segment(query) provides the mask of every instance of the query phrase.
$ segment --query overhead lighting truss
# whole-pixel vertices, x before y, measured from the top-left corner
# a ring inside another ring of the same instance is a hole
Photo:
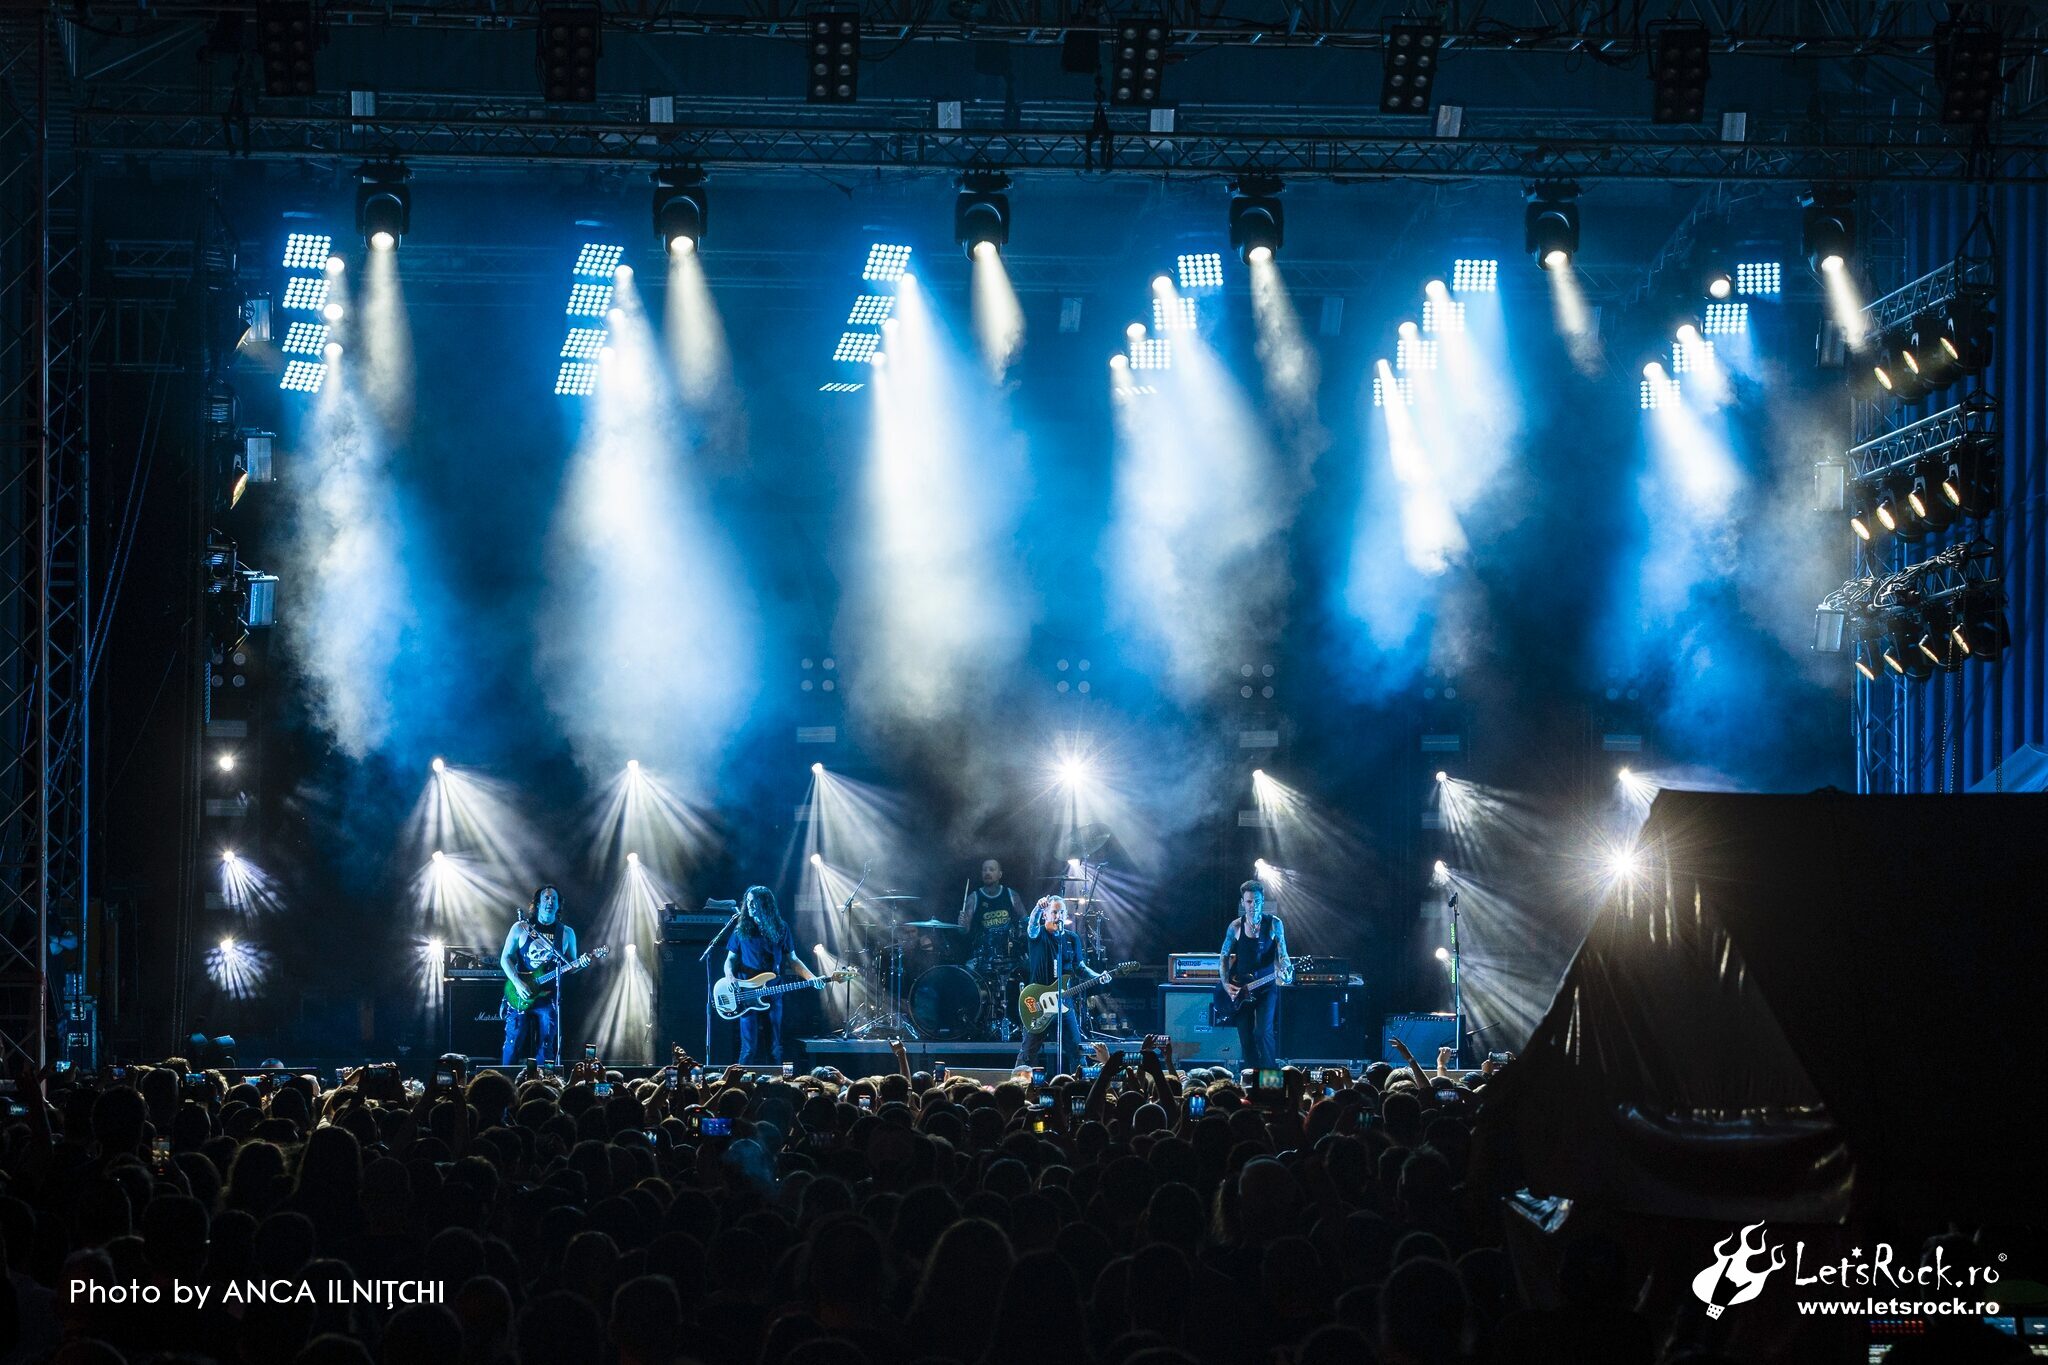
[[[1997,576],[1996,547],[1982,537],[1950,546],[1926,559],[1893,573],[1850,579],[1828,595],[1816,608],[1814,648],[1827,654],[1853,650],[1856,667],[1868,680],[1891,674],[1922,681],[1939,669],[1954,671],[1968,661],[1995,662],[2009,642],[2004,585]]]

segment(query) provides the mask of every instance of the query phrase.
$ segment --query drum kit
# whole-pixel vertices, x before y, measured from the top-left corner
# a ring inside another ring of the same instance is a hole
[[[868,945],[847,960],[860,973],[849,990],[849,1006],[841,1033],[845,1038],[900,1038],[919,1041],[1014,1041],[1020,1033],[1012,1005],[1025,980],[1024,925],[1018,922],[982,933],[977,942],[957,921],[932,918],[898,919],[922,909],[923,897],[892,893],[865,896],[852,903],[868,910],[854,921]],[[1095,896],[1067,896],[1089,960],[1101,960],[1108,935]]]

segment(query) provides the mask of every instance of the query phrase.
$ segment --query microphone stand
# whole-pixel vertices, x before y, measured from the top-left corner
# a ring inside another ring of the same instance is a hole
[[[714,1062],[712,1045],[714,1012],[711,955],[721,940],[737,926],[742,914],[741,903],[735,902],[733,911],[722,927],[713,934],[700,958],[705,967],[706,990],[705,999],[704,1049],[704,1063],[708,1071]]]
[[[851,1040],[853,1036],[852,1028],[851,995],[852,980],[849,976],[842,984],[842,1021],[840,1037],[844,1040]],[[863,871],[842,907],[842,912],[851,922],[853,906],[871,868],[871,862],[864,862]]]
[[[1453,1065],[1462,1069],[1462,1049],[1464,1038],[1462,1011],[1462,978],[1458,931],[1458,917],[1459,893],[1455,888],[1448,891],[1447,906],[1451,915],[1450,940],[1454,1027],[1453,1050]]]

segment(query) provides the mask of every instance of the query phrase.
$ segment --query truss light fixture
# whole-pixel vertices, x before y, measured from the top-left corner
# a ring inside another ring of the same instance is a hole
[[[1541,268],[1547,271],[1567,267],[1579,250],[1581,222],[1578,202],[1579,186],[1571,182],[1546,182],[1528,187],[1525,211],[1525,248]]]
[[[1438,21],[1397,20],[1386,24],[1383,37],[1383,71],[1380,92],[1380,111],[1389,114],[1426,115],[1431,107],[1445,27]]]
[[[571,327],[568,332],[560,353],[561,358],[586,361],[594,361],[598,359],[608,342],[608,329],[603,327]]]
[[[322,354],[328,338],[329,329],[325,323],[295,321],[290,324],[281,349],[287,355],[316,356]]]
[[[579,317],[603,317],[611,310],[614,294],[614,286],[609,283],[579,281],[572,284],[569,300],[565,311],[568,316]]]
[[[1163,73],[1170,41],[1170,32],[1162,15],[1126,18],[1119,21],[1115,38],[1111,100],[1114,105],[1154,107],[1163,103]]]
[[[1275,176],[1243,176],[1233,184],[1228,216],[1229,240],[1247,265],[1269,261],[1277,254],[1284,242],[1284,208],[1279,198],[1283,183]]]
[[[1373,383],[1373,401],[1375,407],[1384,408],[1391,403],[1405,407],[1413,405],[1413,383],[1411,377],[1405,374],[1394,376],[1390,384],[1388,375],[1376,372]]]
[[[318,276],[293,276],[288,279],[280,305],[284,310],[317,313],[322,312],[328,302],[329,282],[326,278]]]
[[[322,362],[300,360],[289,361],[279,383],[280,389],[287,392],[318,393],[323,387],[328,367]]]
[[[1421,329],[1425,334],[1434,335],[1449,333],[1462,333],[1465,329],[1465,302],[1461,300],[1426,298],[1423,305]]]
[[[912,250],[911,246],[878,242],[871,245],[863,270],[862,279],[869,281],[889,282],[901,279],[908,271]]]
[[[600,3],[564,3],[560,0],[551,0],[540,7],[537,60],[540,71],[543,97],[546,103],[594,103],[597,98],[597,68],[602,45],[603,12]]]
[[[1735,265],[1734,291],[1738,296],[1749,297],[1763,296],[1774,297],[1782,292],[1782,264],[1775,260],[1739,262]]]
[[[954,208],[954,235],[969,257],[1000,251],[1008,243],[1011,225],[1010,205],[1007,193],[1012,179],[1003,172],[983,169],[969,171],[963,177]]]
[[[620,245],[601,243],[584,243],[572,271],[576,276],[599,279],[611,279],[623,259],[624,248]]]
[[[856,296],[845,323],[846,327],[878,327],[892,316],[896,300],[894,295],[869,293]]]
[[[653,218],[656,234],[666,252],[673,256],[690,254],[700,247],[708,227],[708,198],[706,174],[700,166],[670,166],[656,170],[653,203]]]
[[[1741,301],[1708,303],[1701,331],[1706,336],[1746,334],[1749,324],[1749,303]]]
[[[1218,290],[1224,286],[1221,252],[1181,253],[1177,259],[1178,288],[1184,293],[1200,290]]]
[[[1197,301],[1193,298],[1168,294],[1164,291],[1155,291],[1153,298],[1153,331],[1162,334],[1177,331],[1195,331],[1198,324]]]
[[[1649,24],[1654,124],[1696,124],[1702,121],[1709,70],[1709,34],[1704,24],[1694,21],[1662,21]]]
[[[1802,214],[1802,248],[1814,273],[1821,277],[1846,268],[1854,260],[1856,233],[1853,191],[1845,186],[1817,185],[1801,198]]]
[[[851,394],[859,391],[865,386],[857,382],[837,381],[825,382],[819,386],[819,392],[835,394]]]
[[[282,263],[284,268],[290,270],[323,270],[332,251],[332,238],[330,234],[294,233],[287,234]]]
[[[366,245],[375,250],[393,250],[401,243],[410,226],[410,195],[406,185],[410,173],[400,162],[367,163],[357,170],[356,223]]]
[[[1498,276],[1499,260],[1492,258],[1461,258],[1454,260],[1451,284],[1455,293],[1495,293],[1498,289]]]
[[[857,101],[859,92],[860,24],[859,9],[834,7],[812,10],[807,17],[807,101],[814,103],[852,103]]]
[[[1165,338],[1140,338],[1129,341],[1130,368],[1135,371],[1163,371],[1172,369],[1172,342]]]
[[[833,357],[835,361],[850,363],[869,363],[877,352],[881,339],[879,332],[846,331],[842,333],[835,347]]]
[[[2002,38],[1998,30],[1980,22],[1948,20],[1934,28],[1935,74],[1941,97],[1940,119],[1944,124],[1984,126],[1989,122],[2004,84]]]
[[[323,35],[317,23],[313,0],[258,0],[256,7],[257,40],[263,70],[264,94],[273,97],[306,97],[317,93],[315,53]]]
[[[587,397],[594,392],[599,376],[599,365],[591,361],[564,359],[559,366],[554,392],[559,396]]]

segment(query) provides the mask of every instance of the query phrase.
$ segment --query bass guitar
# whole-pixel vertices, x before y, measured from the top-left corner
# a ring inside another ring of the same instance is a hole
[[[762,972],[750,978],[740,979],[721,978],[713,987],[713,1003],[718,1015],[728,1020],[733,1020],[748,1012],[767,1009],[771,999],[787,992],[806,989],[822,989],[831,984],[852,979],[855,973],[850,967],[829,974],[772,985],[775,978],[775,972]]]
[[[1040,1035],[1049,1029],[1066,1006],[1065,1002],[1100,985],[1098,977],[1067,974],[1050,983],[1032,983],[1022,987],[1018,997],[1019,1019],[1026,1032]],[[1104,975],[1115,977],[1127,975],[1140,969],[1140,962],[1128,961],[1107,969]]]
[[[1210,1009],[1211,1027],[1233,1026],[1241,1013],[1251,1004],[1258,995],[1277,981],[1279,972],[1277,967],[1254,978],[1243,986],[1234,999],[1220,982],[1214,989]]]
[[[504,1004],[516,1010],[523,1010],[554,997],[556,983],[560,977],[577,972],[608,957],[610,950],[608,946],[599,946],[568,963],[506,981],[503,992]]]

